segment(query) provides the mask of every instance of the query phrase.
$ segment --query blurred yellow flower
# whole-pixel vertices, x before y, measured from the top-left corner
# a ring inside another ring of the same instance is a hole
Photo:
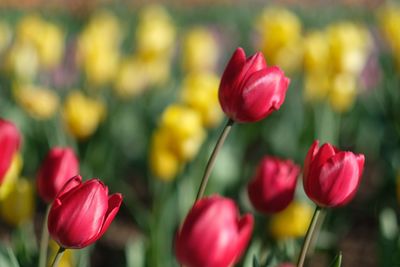
[[[34,44],[20,42],[16,42],[16,43],[12,45],[11,49],[7,55],[7,64],[10,71],[15,75],[16,79],[24,81],[32,81],[36,76],[38,72],[39,66],[39,60],[37,51],[33,45]]]
[[[25,111],[31,116],[36,119],[40,120],[44,120],[49,119],[54,116],[57,111],[59,107],[59,98],[57,94],[52,90],[47,88],[31,85],[22,85],[14,88],[13,90],[13,94],[16,101],[22,108]]]
[[[88,24],[83,30],[78,39],[78,49],[77,53],[78,57],[78,61],[81,65],[89,82],[97,86],[101,86],[111,81],[114,77],[118,68],[120,57],[120,45],[122,38],[121,26],[116,16],[110,12],[102,10],[95,13]]]
[[[140,10],[138,25],[136,31],[136,38],[137,54],[146,59],[164,58],[169,59],[172,55],[173,49],[175,44],[176,32],[175,27],[170,16],[165,8],[159,5],[150,5]]]
[[[183,51],[182,53],[183,69],[188,72],[207,71],[211,71],[215,69],[217,64],[219,53],[219,49],[218,44],[212,32],[206,28],[202,27],[196,27],[191,29],[185,34],[183,42]]]
[[[63,32],[59,26],[47,21],[35,14],[27,15],[17,24],[17,39],[21,42],[30,44],[34,46],[38,55],[39,61],[44,68],[53,68],[59,64],[64,54],[65,46],[65,37]]]
[[[304,82],[304,96],[306,101],[317,102],[321,101],[326,99],[330,90],[331,86],[331,83],[330,74],[323,71],[322,69],[321,71],[317,71],[313,72],[305,73]]]
[[[0,21],[0,54],[9,46],[12,40],[12,31],[10,25],[3,21]]]
[[[256,27],[260,40],[258,46],[264,54],[269,65],[278,65],[284,70],[290,72],[297,70],[301,62],[302,56],[301,38],[302,26],[300,21],[296,15],[287,9],[276,7],[264,9],[256,22]]]
[[[0,187],[0,201],[5,198],[8,197],[9,193],[13,190],[14,185],[19,176],[22,169],[23,162],[22,157],[20,153],[16,153],[13,157],[11,165],[7,171],[4,178],[3,182]]]
[[[181,94],[182,101],[187,105],[197,111],[201,115],[202,122],[205,127],[214,127],[218,125],[223,117],[223,113],[218,100],[219,77],[213,73],[207,72],[195,72],[197,73],[192,73],[186,76],[183,83]]]
[[[31,182],[24,178],[16,179],[11,187],[10,192],[0,203],[0,213],[5,222],[13,226],[17,226],[31,220],[34,214],[35,205],[34,188]]]
[[[157,58],[151,59],[146,58],[139,54],[138,56],[137,54],[142,69],[146,72],[146,76],[144,78],[147,80],[148,86],[160,86],[164,84],[168,81],[170,77],[171,65],[171,61],[168,59],[164,57]]]
[[[197,153],[205,137],[205,132],[202,126],[200,115],[194,110],[188,107],[177,104],[169,106],[163,113],[160,128],[171,134],[171,144],[174,148],[177,156],[180,160],[185,161],[191,160]]]
[[[355,75],[359,75],[364,67],[371,48],[371,38],[368,30],[364,27],[351,22],[342,22],[331,25],[327,30],[328,38],[330,47],[331,59],[331,63],[336,72],[346,72]]]
[[[400,6],[396,5],[387,5],[378,10],[378,17],[379,25],[383,34],[385,38],[389,44],[396,58],[398,66],[400,70],[400,26],[399,28],[400,22]]]
[[[74,255],[74,251],[76,250],[70,249],[66,249],[58,265],[58,267],[73,267],[75,266]],[[49,267],[51,267],[52,262],[54,259],[58,251],[59,247],[59,245],[53,240],[51,238],[49,242],[50,252],[48,256],[47,265]]]
[[[329,93],[329,101],[333,109],[337,112],[344,112],[348,110],[352,107],[356,97],[357,91],[357,78],[355,75],[348,73],[339,73],[333,77],[332,87]]]
[[[113,88],[117,95],[122,99],[132,97],[138,95],[143,92],[147,85],[147,72],[142,66],[141,62],[136,58],[132,58],[121,62],[117,72],[115,80],[115,84]]]
[[[308,204],[294,201],[283,211],[278,213],[272,217],[269,227],[270,227],[270,232],[274,238],[278,239],[295,238],[302,237],[306,234],[312,215],[312,209]]]
[[[85,139],[91,136],[97,129],[106,114],[106,108],[103,103],[98,100],[87,97],[80,91],[75,90],[70,92],[64,104],[63,111],[63,118],[66,125],[69,131],[75,138],[80,139]]]
[[[164,181],[169,181],[176,177],[180,167],[180,162],[174,152],[170,147],[170,137],[166,131],[156,130],[153,135],[151,139],[150,150],[150,158],[149,162],[152,173],[158,178]]]
[[[303,41],[304,45],[304,67],[307,72],[319,72],[323,71],[328,72],[330,65],[330,48],[327,36],[324,32],[315,31],[309,33],[305,36]]]

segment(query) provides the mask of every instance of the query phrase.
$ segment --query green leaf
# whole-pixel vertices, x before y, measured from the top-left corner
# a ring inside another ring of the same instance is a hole
[[[145,244],[144,239],[138,236],[133,239],[129,239],[129,240],[125,248],[126,257],[127,267],[143,267],[145,262],[144,256],[145,254]]]
[[[0,266],[16,267],[20,267],[20,266],[13,251],[12,251],[11,247],[1,245],[0,248]]]
[[[341,267],[342,257],[342,252],[339,252],[334,259],[330,266],[331,267]]]
[[[255,254],[253,257],[253,267],[261,267]]]

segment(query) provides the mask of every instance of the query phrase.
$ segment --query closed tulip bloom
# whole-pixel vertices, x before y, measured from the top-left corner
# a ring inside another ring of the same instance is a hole
[[[79,163],[77,157],[72,149],[70,148],[55,147],[50,150],[47,155],[43,162],[41,167],[38,173],[37,180],[37,186],[40,197],[46,202],[52,202],[58,193],[62,188],[68,180],[79,174]]]
[[[365,160],[364,155],[360,154],[355,154],[349,151],[342,151],[328,143],[319,147],[319,142],[317,139],[311,146],[305,159],[304,166],[303,183],[305,191],[309,198],[321,207],[335,207],[345,205],[354,197],[360,182]]]
[[[232,266],[237,262],[244,251],[251,237],[253,226],[253,217],[249,213],[240,218],[238,210],[233,200],[218,196],[206,197],[197,201],[188,214],[176,238],[175,248],[178,261],[186,267],[225,267]]]
[[[14,155],[19,148],[21,139],[20,132],[12,122],[5,120],[0,118],[0,186],[7,172],[7,171],[11,165]]]
[[[98,179],[92,179],[82,183],[80,176],[76,176],[66,184],[57,196],[51,207],[48,220],[48,229],[51,236],[62,248],[83,248],[97,241],[106,231],[117,213],[122,202],[122,196],[118,193],[109,196],[107,187]]]
[[[255,209],[263,213],[268,214],[278,212],[286,208],[293,199],[296,186],[297,178],[300,172],[300,168],[290,160],[282,160],[272,157],[264,157],[260,163],[256,172],[255,176],[248,186],[248,194],[251,202]]]
[[[219,89],[219,100],[223,110],[228,117],[237,122],[256,122],[266,117],[274,111],[279,109],[285,99],[286,92],[290,81],[284,74],[282,70],[277,67],[267,67],[263,54],[259,52],[246,59],[245,51],[241,48],[237,48],[227,66],[222,77]]]

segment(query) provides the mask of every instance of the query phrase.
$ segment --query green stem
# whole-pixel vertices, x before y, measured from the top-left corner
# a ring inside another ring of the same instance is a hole
[[[51,266],[52,267],[58,267],[60,261],[66,249],[60,246],[58,251]]]
[[[40,248],[39,265],[37,266],[42,267],[46,267],[47,257],[47,252],[49,239],[48,224],[47,224],[49,212],[50,212],[51,205],[48,205],[45,215],[42,230],[40,244]]]
[[[198,192],[196,198],[196,202],[201,198],[203,197],[209,178],[215,163],[216,157],[221,148],[225,141],[231,129],[234,122],[232,119],[229,119],[226,124],[220,136],[208,161]]]
[[[303,266],[307,253],[313,233],[315,229],[316,224],[321,211],[321,207],[317,206],[316,206],[312,219],[306,234],[299,257],[297,264],[297,267],[303,267]]]

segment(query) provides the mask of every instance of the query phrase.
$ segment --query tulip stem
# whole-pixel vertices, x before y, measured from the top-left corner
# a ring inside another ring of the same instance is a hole
[[[50,211],[51,205],[48,205],[45,215],[43,223],[42,231],[41,235],[40,246],[39,265],[37,266],[42,267],[46,267],[47,258],[47,254],[49,238],[48,225],[47,220],[48,222],[48,216]]]
[[[318,206],[316,206],[313,216],[306,234],[301,250],[297,264],[297,267],[303,267],[303,266],[307,253],[314,230],[315,230],[316,224],[322,208]]]
[[[209,178],[215,163],[216,157],[221,148],[225,141],[234,123],[233,119],[229,119],[226,124],[219,138],[209,159],[203,176],[201,182],[196,198],[196,202],[203,197]]]
[[[66,249],[60,246],[58,251],[57,252],[57,253],[51,266],[52,267],[56,267],[58,266],[61,259]]]

